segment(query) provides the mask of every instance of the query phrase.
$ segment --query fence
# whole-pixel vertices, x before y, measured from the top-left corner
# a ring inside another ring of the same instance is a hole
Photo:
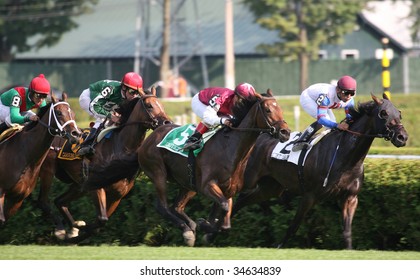
[[[50,81],[53,87],[61,91],[65,91],[72,97],[78,96],[90,83],[104,79],[121,79],[124,73],[133,70],[133,60],[123,60],[122,61],[64,62],[57,61],[51,62],[26,62],[0,63],[0,88],[13,84],[28,84],[31,78],[40,73],[44,73]],[[282,62],[275,58],[236,58],[236,83],[246,81],[253,84],[258,91],[264,91],[268,88],[272,89],[275,95],[296,95],[300,93],[299,86],[299,66],[297,62]],[[358,80],[358,94],[382,93],[381,72],[381,60],[367,59],[369,60],[321,60],[311,62],[309,69],[309,83],[324,82],[329,82],[343,75],[352,75]],[[391,61],[390,71],[391,77],[391,93],[419,93],[420,83],[418,76],[420,69],[420,58],[410,58],[405,61],[402,57]],[[185,77],[192,87],[199,89],[204,87],[199,58],[190,61],[180,69],[181,74]],[[210,86],[224,86],[224,58],[207,58],[207,64]],[[159,80],[159,69],[150,63],[145,63],[141,71],[146,87]]]

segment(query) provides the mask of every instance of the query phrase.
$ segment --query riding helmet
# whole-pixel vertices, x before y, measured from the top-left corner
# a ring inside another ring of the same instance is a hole
[[[141,76],[134,72],[129,72],[125,74],[122,80],[122,84],[133,89],[137,90],[143,87],[143,81],[141,77]]]
[[[33,78],[31,82],[30,81],[29,89],[37,93],[48,95],[50,93],[51,89],[49,81],[45,78],[44,74],[39,74],[37,77]]]
[[[338,81],[337,86],[342,90],[344,90],[355,91],[357,86],[356,80],[350,76],[342,76]]]
[[[254,88],[251,84],[247,83],[240,83],[242,84],[237,85],[234,91],[235,91],[235,93],[242,97],[247,98],[251,96],[254,96],[256,92]]]

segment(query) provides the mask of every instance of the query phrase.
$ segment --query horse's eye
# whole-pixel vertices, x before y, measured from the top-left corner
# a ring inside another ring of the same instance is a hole
[[[379,118],[386,119],[388,116],[388,114],[386,110],[381,110],[379,116],[381,117]]]
[[[62,112],[60,111],[55,111],[55,114],[58,116],[62,116]]]
[[[146,107],[149,109],[153,109],[153,105],[151,104],[146,104]]]

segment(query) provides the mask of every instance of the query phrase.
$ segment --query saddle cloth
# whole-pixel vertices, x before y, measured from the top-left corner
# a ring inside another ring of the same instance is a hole
[[[174,153],[180,154],[185,157],[189,157],[188,156],[189,151],[182,149],[185,143],[189,136],[191,136],[195,131],[196,126],[192,124],[189,124],[173,129],[167,134],[157,146],[157,147],[164,148]],[[203,135],[204,144],[221,128],[215,128],[217,129],[210,130]],[[202,147],[194,151],[194,155],[197,156],[202,149]]]
[[[293,145],[297,141],[301,134],[301,132],[292,132],[288,141],[281,143],[279,142],[274,148],[270,156],[275,159],[287,161],[297,165],[301,154],[302,150],[294,152],[292,150]],[[303,166],[305,162],[307,156],[312,147],[316,144],[327,134],[332,130],[326,130],[322,132],[317,134],[309,142],[311,146],[307,151],[304,159],[302,165]]]

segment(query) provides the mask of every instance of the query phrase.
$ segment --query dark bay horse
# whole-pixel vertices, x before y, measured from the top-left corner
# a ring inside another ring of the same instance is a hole
[[[122,170],[122,175],[117,179],[110,178],[114,170],[101,172],[96,169],[97,165],[105,165],[113,159],[126,154],[135,154],[136,150],[143,141],[148,130],[154,129],[160,125],[172,122],[166,114],[162,105],[156,95],[156,91],[154,89],[147,93],[141,91],[140,97],[122,104],[119,110],[121,117],[120,125],[110,135],[99,142],[95,147],[96,152],[92,158],[84,164],[82,159],[66,160],[58,158],[58,150],[64,143],[57,143],[57,148],[50,151],[42,167],[40,175],[40,192],[38,202],[42,210],[51,218],[55,220],[56,226],[55,235],[60,239],[64,239],[76,243],[90,236],[94,230],[103,226],[118,206],[122,198],[126,196],[133,186],[138,172],[138,166],[133,166],[129,169]],[[92,194],[97,212],[97,221],[87,227],[85,221],[75,221],[69,210],[70,203],[88,194]],[[66,230],[59,218],[52,215],[48,197],[48,193],[53,181],[54,176],[61,181],[69,184],[68,190],[55,199],[55,204],[67,223],[71,227],[71,231],[66,235]],[[89,192],[82,186],[86,184],[101,184],[93,192]],[[84,234],[79,236],[79,229],[83,229]],[[82,171],[88,167],[87,174]],[[97,176],[103,181],[98,182]]]
[[[352,249],[352,222],[358,203],[358,194],[362,186],[364,178],[364,160],[375,137],[383,138],[391,141],[394,146],[403,148],[409,136],[401,123],[401,116],[400,112],[385,95],[380,99],[372,95],[373,101],[359,104],[358,109],[350,111],[354,119],[347,132],[335,130],[331,132],[322,138],[309,152],[300,175],[299,166],[284,160],[272,159],[271,154],[278,141],[266,135],[260,135],[246,167],[244,192],[240,194],[233,207],[233,215],[240,209],[247,205],[261,202],[281,195],[285,192],[290,195],[301,196],[298,208],[294,218],[288,228],[281,245],[285,245],[288,239],[295,234],[308,211],[317,203],[326,199],[333,199],[337,200],[342,210],[343,233],[346,249]]]
[[[251,101],[239,103],[233,108],[233,114],[238,121],[239,125],[231,130],[222,129],[209,139],[202,150],[197,156],[195,162],[195,182],[191,185],[188,167],[188,158],[156,146],[170,131],[179,126],[175,125],[165,125],[158,128],[146,138],[138,150],[138,160],[141,168],[151,180],[157,190],[158,202],[157,209],[159,213],[172,222],[182,230],[184,240],[189,247],[195,244],[196,224],[184,211],[188,202],[198,192],[212,199],[221,210],[222,221],[225,214],[230,210],[232,198],[242,187],[243,179],[244,163],[259,134],[264,131],[269,132],[275,137],[283,141],[287,140],[290,135],[290,131],[284,119],[281,108],[272,95],[269,89],[266,96],[259,94]],[[168,207],[167,186],[167,180],[177,183],[180,187],[179,195],[174,202],[173,207]],[[230,221],[223,221],[226,227],[230,226]],[[218,223],[215,227],[222,226]]]
[[[36,185],[36,181],[41,165],[47,154],[50,146],[55,136],[66,137],[70,142],[76,143],[81,133],[78,128],[74,119],[74,114],[67,102],[67,95],[63,92],[63,100],[58,100],[52,93],[51,98],[52,102],[38,110],[39,121],[33,122],[25,126],[22,131],[9,139],[0,143],[0,184],[0,224],[2,224],[17,212],[26,197],[32,192]]]

